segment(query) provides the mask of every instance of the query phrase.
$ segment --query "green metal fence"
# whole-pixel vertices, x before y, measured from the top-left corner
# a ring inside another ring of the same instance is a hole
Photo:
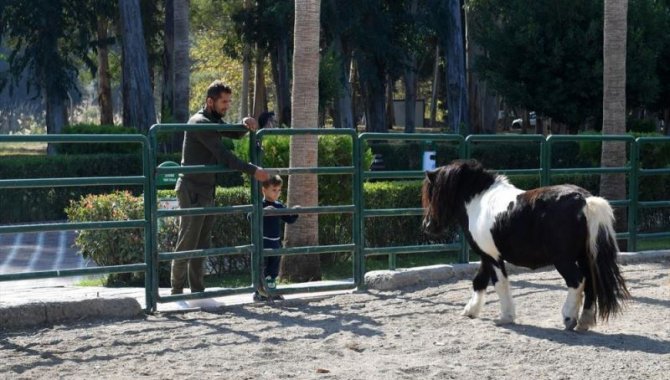
[[[149,156],[148,141],[146,137],[141,135],[39,135],[21,136],[13,135],[11,136],[0,136],[0,143],[134,143],[141,144],[142,159],[143,165],[142,174],[134,176],[59,178],[5,179],[0,180],[0,189],[42,188],[82,186],[124,185],[140,185],[144,190],[144,204],[148,204],[148,190],[152,185],[149,173]],[[149,208],[145,208],[144,218],[137,220],[86,222],[58,222],[50,223],[6,225],[0,226],[0,233],[42,232],[49,231],[84,230],[103,229],[123,229],[140,228],[145,231],[145,235],[149,235],[152,218],[149,212]],[[145,239],[144,251],[145,255],[145,263],[86,268],[26,272],[18,273],[0,274],[0,282],[5,281],[65,277],[100,274],[139,272],[145,272],[148,268],[149,239]],[[146,276],[145,281],[146,296],[149,298],[150,285]]]
[[[635,252],[638,240],[666,238],[670,237],[670,231],[647,233],[637,231],[640,209],[670,207],[670,199],[639,201],[639,183],[642,176],[670,175],[670,168],[644,168],[640,166],[640,147],[650,144],[670,144],[668,137],[595,136],[551,136],[547,138],[540,135],[475,135],[464,138],[459,135],[431,134],[365,133],[358,136],[355,131],[343,129],[268,129],[250,135],[249,144],[251,161],[262,166],[262,152],[256,148],[265,136],[340,135],[350,136],[353,144],[351,166],[338,167],[278,168],[266,168],[282,175],[298,175],[303,174],[352,176],[351,205],[325,205],[283,210],[263,210],[258,184],[251,180],[251,194],[252,204],[221,207],[210,207],[172,210],[158,209],[157,186],[159,176],[187,173],[223,172],[231,170],[219,165],[171,166],[158,166],[156,160],[160,134],[178,133],[190,128],[209,130],[246,131],[242,126],[167,124],[157,124],[151,128],[148,138],[141,135],[74,135],[0,136],[0,143],[44,142],[49,143],[137,143],[142,145],[143,174],[135,176],[70,178],[1,179],[0,189],[111,185],[141,185],[144,190],[145,217],[140,220],[110,221],[78,223],[51,223],[8,225],[0,225],[0,233],[9,233],[95,229],[142,228],[145,232],[144,254],[146,263],[91,268],[0,274],[0,281],[131,272],[146,272],[146,311],[155,311],[157,303],[189,299],[204,298],[252,292],[262,285],[261,265],[265,257],[344,252],[352,253],[352,279],[328,284],[307,283],[289,287],[280,287],[275,291],[280,294],[345,289],[362,287],[367,256],[389,255],[389,269],[395,269],[397,254],[439,252],[459,252],[459,261],[469,262],[469,252],[462,235],[455,243],[378,247],[366,247],[365,218],[396,216],[417,216],[422,214],[422,208],[402,208],[366,209],[363,189],[365,180],[394,179],[422,179],[425,173],[421,170],[372,171],[362,167],[362,159],[369,143],[376,141],[392,141],[397,140],[452,144],[461,158],[471,158],[474,145],[513,142],[533,143],[538,145],[539,167],[521,169],[497,170],[505,174],[529,174],[539,176],[540,185],[550,185],[552,175],[582,173],[586,174],[623,173],[628,175],[628,199],[611,201],[614,206],[628,208],[628,232],[617,234],[618,238],[628,240],[628,249]],[[242,213],[251,215],[251,242],[238,246],[179,252],[157,252],[158,218],[212,214],[231,214]],[[251,255],[251,282],[248,286],[181,295],[159,295],[158,268],[160,262],[188,258],[242,254]],[[272,250],[262,248],[262,217],[268,215],[297,214],[322,214],[345,213],[352,215],[353,233],[350,244],[283,248]],[[627,144],[629,158],[625,166],[613,168],[553,168],[551,164],[553,145],[569,141],[617,141]]]
[[[461,233],[460,243],[446,244],[432,244],[408,246],[386,247],[365,247],[365,218],[396,216],[411,216],[422,215],[422,208],[400,208],[378,209],[366,209],[363,194],[363,181],[370,179],[422,179],[425,175],[424,171],[420,170],[386,171],[371,171],[359,166],[361,182],[359,189],[360,193],[358,207],[360,216],[356,230],[360,230],[361,240],[358,258],[360,262],[359,267],[363,270],[360,274],[361,278],[365,271],[365,259],[370,256],[389,255],[389,269],[395,269],[397,265],[397,254],[459,251],[463,256],[465,243]],[[435,143],[455,143],[460,157],[464,157],[466,148],[463,137],[459,135],[435,134],[374,133],[364,133],[359,136],[360,142],[358,146],[358,156],[362,157],[367,146],[372,141],[429,141]],[[462,255],[460,260],[465,260]]]
[[[281,168],[266,168],[280,175],[297,175],[304,174],[327,175],[343,175],[352,176],[353,180],[351,204],[345,205],[327,205],[304,207],[297,209],[271,210],[263,210],[262,201],[258,191],[253,191],[254,208],[253,229],[256,233],[254,243],[258,248],[257,260],[253,262],[255,268],[260,268],[264,257],[275,256],[310,255],[315,254],[348,252],[352,254],[352,280],[334,283],[317,285],[306,283],[300,286],[284,287],[279,287],[272,293],[285,294],[304,292],[351,289],[362,284],[362,278],[357,257],[357,249],[360,245],[361,235],[357,228],[353,228],[352,244],[345,244],[297,247],[290,247],[278,249],[262,249],[263,226],[262,219],[265,215],[310,214],[353,214],[353,224],[358,218],[358,210],[356,206],[360,201],[361,196],[359,171],[362,155],[357,154],[359,141],[354,130],[350,129],[264,129],[257,133],[257,138],[260,144],[265,136],[306,136],[341,135],[351,137],[353,146],[351,161],[353,166],[337,167],[303,167]],[[252,162],[262,165],[262,152],[252,148]],[[254,270],[254,284],[257,285],[265,279],[259,278],[259,272]]]
[[[245,214],[250,213],[255,214],[252,204],[220,207],[198,207],[172,210],[158,209],[157,187],[156,183],[159,176],[183,173],[221,173],[234,171],[221,165],[158,166],[157,157],[159,139],[163,136],[175,133],[180,133],[188,129],[209,130],[224,130],[232,132],[246,132],[245,128],[239,125],[233,126],[214,124],[199,124],[195,125],[181,124],[156,124],[149,130],[150,154],[150,161],[152,184],[147,203],[151,216],[151,233],[148,239],[149,255],[147,255],[149,269],[148,273],[150,288],[146,302],[148,311],[156,311],[157,303],[206,298],[254,292],[255,287],[252,283],[244,287],[209,290],[205,292],[173,295],[159,295],[159,275],[158,270],[161,262],[182,259],[216,256],[229,256],[245,254],[251,255],[253,263],[255,259],[254,231],[252,229],[252,240],[247,244],[231,247],[219,247],[186,251],[170,252],[158,252],[157,236],[158,232],[158,218],[201,215]],[[250,148],[253,153],[255,144],[255,136],[251,133]],[[257,193],[256,184],[252,181],[251,193]],[[252,276],[256,276],[255,271],[252,270]]]

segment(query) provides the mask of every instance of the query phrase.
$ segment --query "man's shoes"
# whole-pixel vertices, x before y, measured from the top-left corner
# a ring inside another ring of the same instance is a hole
[[[268,297],[260,294],[257,290],[253,295],[253,300],[257,302],[267,301],[268,299]]]

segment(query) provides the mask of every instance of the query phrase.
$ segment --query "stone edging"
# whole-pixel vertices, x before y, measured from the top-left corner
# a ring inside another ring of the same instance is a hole
[[[78,301],[50,302],[43,302],[0,308],[0,329],[4,330],[24,328],[39,325],[51,325],[56,323],[91,318],[119,318],[126,319],[143,317],[144,313],[138,301],[133,298],[95,298]]]
[[[365,274],[364,282],[367,289],[384,290],[391,290],[415,285],[426,284],[431,282],[444,281],[455,278],[470,278],[475,274],[479,267],[479,262],[471,262],[466,264],[438,265],[395,270],[386,270],[372,271]],[[648,251],[641,253],[620,252],[618,260],[621,264],[629,264],[643,262],[654,262],[670,260],[670,251]],[[506,267],[509,273],[531,272],[525,268],[517,267],[513,265],[507,264]],[[553,268],[547,267],[538,269],[539,270],[553,270]]]

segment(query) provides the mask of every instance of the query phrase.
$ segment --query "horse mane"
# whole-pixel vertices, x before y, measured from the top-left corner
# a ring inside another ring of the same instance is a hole
[[[506,181],[505,177],[486,171],[482,165],[476,160],[456,160],[445,166],[440,167],[433,171],[427,172],[422,186],[422,202],[425,212],[425,216],[435,223],[435,227],[442,230],[465,214],[465,205],[473,198],[493,185],[496,180]]]

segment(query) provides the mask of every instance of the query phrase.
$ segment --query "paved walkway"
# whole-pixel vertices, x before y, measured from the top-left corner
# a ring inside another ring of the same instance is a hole
[[[29,272],[36,271],[72,269],[90,267],[94,267],[95,263],[82,257],[74,245],[75,232],[70,231],[6,234],[0,234],[0,274]],[[61,277],[57,278],[0,282],[0,308],[43,302],[59,302],[100,298],[108,299],[129,297],[137,300],[142,307],[146,307],[145,288],[111,288],[100,286],[76,286],[85,277]],[[164,312],[200,308],[215,308],[227,305],[233,305],[253,302],[252,293],[213,298],[165,303],[158,304],[158,311]],[[333,292],[287,295],[286,299],[320,296]],[[161,295],[169,295],[169,288],[158,289]]]
[[[96,265],[92,262],[87,262],[78,252],[74,245],[75,233],[71,231],[58,231],[54,232],[0,234],[0,274],[28,272],[37,271],[81,268]]]

